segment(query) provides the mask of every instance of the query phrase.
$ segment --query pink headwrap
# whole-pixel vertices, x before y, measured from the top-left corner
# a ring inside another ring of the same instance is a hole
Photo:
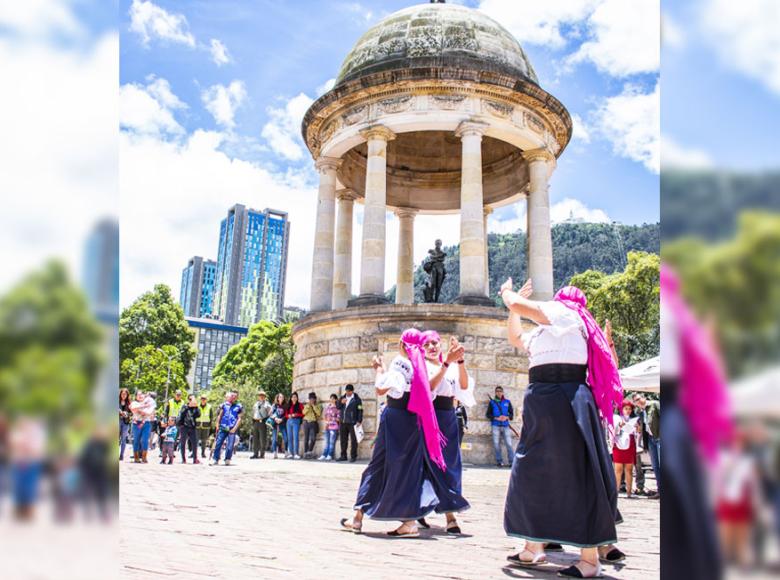
[[[719,442],[732,435],[734,429],[725,377],[716,348],[712,342],[711,337],[700,325],[681,296],[679,280],[674,272],[666,265],[662,263],[660,275],[662,301],[669,309],[676,322],[679,332],[681,359],[682,365],[678,398],[680,406],[689,423],[692,435],[705,459],[710,462],[716,460]]]
[[[408,410],[418,416],[418,423],[422,430],[428,452],[432,461],[443,470],[446,470],[446,464],[442,452],[442,448],[446,441],[439,428],[434,408],[431,399],[431,392],[423,348],[423,333],[411,327],[402,333],[401,339],[413,369]]]
[[[606,423],[609,433],[613,430],[613,416],[615,406],[620,407],[623,399],[623,389],[617,366],[614,361],[611,349],[604,333],[587,308],[587,299],[585,295],[579,288],[572,286],[566,286],[555,293],[554,300],[558,301],[578,313],[584,324],[588,335],[587,341],[588,359],[588,383],[592,391],[595,402],[602,418]]]

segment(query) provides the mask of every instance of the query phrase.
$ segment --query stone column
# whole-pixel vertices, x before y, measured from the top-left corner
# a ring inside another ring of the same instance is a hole
[[[414,289],[413,285],[414,263],[413,251],[414,245],[414,218],[418,210],[410,208],[398,208],[395,213],[399,220],[399,237],[396,293],[396,304],[405,304],[410,305],[414,303]]]
[[[354,190],[346,188],[336,191],[337,205],[334,264],[333,287],[333,310],[346,308],[351,294],[352,248],[353,215],[354,201],[357,196]]]
[[[361,135],[367,140],[367,154],[365,200],[363,222],[361,268],[360,296],[349,304],[357,306],[385,303],[384,290],[386,229],[386,189],[387,185],[386,168],[387,143],[395,137],[393,132],[382,126],[375,126],[362,131]]]
[[[493,208],[485,205],[483,209],[484,221],[484,228],[485,250],[485,293],[490,299],[490,292],[489,283],[490,279],[489,274],[489,262],[488,255],[489,257],[488,244],[488,216],[493,212]]]
[[[459,126],[455,134],[462,140],[462,164],[460,221],[460,294],[455,302],[460,304],[487,305],[492,304],[486,294],[485,238],[483,204],[482,164],[481,146],[482,136],[487,128],[487,124],[471,121],[464,121]]]
[[[323,311],[332,309],[333,268],[334,260],[334,237],[336,174],[342,160],[329,157],[320,157],[315,164],[320,176],[313,257],[310,307],[310,311]]]
[[[545,149],[536,149],[523,152],[523,156],[527,161],[529,169],[529,191],[527,205],[528,263],[528,275],[533,280],[534,292],[532,298],[538,300],[550,300],[553,295],[553,268],[549,194],[548,180],[555,166],[555,156]]]

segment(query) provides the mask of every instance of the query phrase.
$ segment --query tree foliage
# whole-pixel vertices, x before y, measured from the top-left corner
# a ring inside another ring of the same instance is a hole
[[[133,392],[137,390],[152,391],[158,393],[158,402],[163,403],[166,390],[166,384],[169,378],[169,361],[170,363],[170,382],[167,389],[169,394],[179,389],[186,393],[187,389],[186,375],[181,361],[175,348],[169,344],[159,348],[152,345],[147,345],[134,349],[132,357],[124,359],[121,364],[120,373],[121,385],[129,389]]]
[[[712,246],[696,238],[686,238],[664,245],[663,259],[673,265],[680,276],[684,294],[702,318],[713,322],[730,374],[735,377],[756,370],[768,364],[775,364],[780,354],[780,241],[780,214],[745,212],[738,218],[736,233],[732,239]]]
[[[178,350],[178,358],[184,369],[184,376],[188,372],[196,353],[193,343],[195,335],[186,322],[182,308],[173,298],[169,287],[158,283],[153,290],[143,294],[130,306],[122,312],[119,323],[120,357],[121,364],[134,357],[137,349],[149,346],[156,348],[171,346]]]
[[[289,395],[292,382],[293,359],[295,350],[291,334],[292,324],[277,325],[268,321],[260,321],[249,329],[248,334],[230,349],[215,368],[212,375],[214,388],[223,393],[226,389],[246,385],[255,392],[261,388],[267,392],[270,398],[279,392]],[[254,395],[250,400],[254,401]]]
[[[561,223],[552,228],[554,279],[555,288],[561,287],[572,275],[591,269],[608,273],[622,271],[626,264],[626,253],[632,251],[641,251],[658,254],[660,250],[660,224],[647,224],[636,226],[595,223]],[[488,239],[490,297],[500,306],[501,302],[496,295],[498,288],[510,275],[516,282],[527,279],[527,262],[526,255],[527,241],[525,231],[511,234],[489,234]],[[445,260],[447,275],[443,285],[440,302],[451,304],[459,294],[459,246],[451,246],[443,249],[448,254]],[[414,273],[415,302],[423,302],[422,290],[428,278],[420,264]],[[388,298],[394,298],[395,288],[388,292]]]
[[[626,270],[610,274],[589,270],[571,277],[570,284],[581,288],[588,298],[588,308],[596,319],[602,326],[609,318],[613,327],[613,335],[621,366],[628,366],[657,355],[659,351],[659,285],[660,259],[658,255],[644,252],[628,252]]]
[[[56,424],[65,417],[72,417],[91,409],[91,396],[103,359],[101,351],[103,330],[90,312],[84,295],[70,280],[65,267],[61,262],[51,261],[22,280],[0,299],[0,409],[14,413],[18,412],[31,413],[44,417]]]

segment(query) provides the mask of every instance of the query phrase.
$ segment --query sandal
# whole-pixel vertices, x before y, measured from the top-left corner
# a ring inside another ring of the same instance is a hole
[[[446,531],[448,534],[459,535],[462,533],[460,528],[457,522],[455,521],[451,521],[453,522],[448,523],[446,527]]]
[[[419,530],[416,528],[412,528],[408,531],[404,532],[399,531],[404,525],[395,530],[386,533],[388,536],[396,538],[416,538],[420,537]]]
[[[354,522],[356,521],[349,522],[349,518],[342,518],[340,521],[342,528],[347,531],[350,531],[356,534],[362,534],[362,522]]]
[[[536,554],[525,548],[524,550],[514,555],[508,556],[507,559],[512,565],[523,567],[535,567],[546,563],[546,553],[543,551]],[[532,556],[532,560],[525,560],[521,559],[521,555],[526,553]]]
[[[619,562],[625,559],[626,555],[622,551],[615,547],[614,547],[604,556],[599,555],[599,561],[606,563],[610,563],[610,564]]]
[[[603,576],[602,571],[600,565],[596,564],[595,567],[595,572],[591,575],[584,575],[582,571],[575,565],[569,567],[558,572],[558,576],[562,577],[573,578],[602,578]],[[592,566],[594,564],[588,564]]]

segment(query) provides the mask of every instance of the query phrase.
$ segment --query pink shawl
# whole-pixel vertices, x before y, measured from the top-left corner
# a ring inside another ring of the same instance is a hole
[[[613,431],[613,416],[615,407],[620,407],[623,399],[623,389],[617,366],[613,358],[611,349],[603,331],[587,308],[587,299],[585,295],[579,288],[572,286],[566,286],[558,291],[554,296],[554,300],[558,301],[578,313],[584,324],[588,335],[587,341],[588,359],[588,383],[592,391],[597,408],[610,433]]]
[[[418,329],[410,328],[403,332],[401,338],[413,369],[408,410],[418,416],[418,423],[422,430],[427,450],[432,461],[443,470],[446,470],[446,463],[443,455],[442,448],[446,441],[440,430],[431,398],[431,392],[423,348],[423,335]]]
[[[684,414],[700,451],[708,462],[716,461],[719,443],[733,434],[733,423],[725,377],[716,347],[713,343],[710,336],[697,321],[681,295],[679,281],[675,273],[666,265],[662,263],[660,276],[662,303],[669,308],[679,330],[679,344],[682,365],[678,397],[680,407]]]

